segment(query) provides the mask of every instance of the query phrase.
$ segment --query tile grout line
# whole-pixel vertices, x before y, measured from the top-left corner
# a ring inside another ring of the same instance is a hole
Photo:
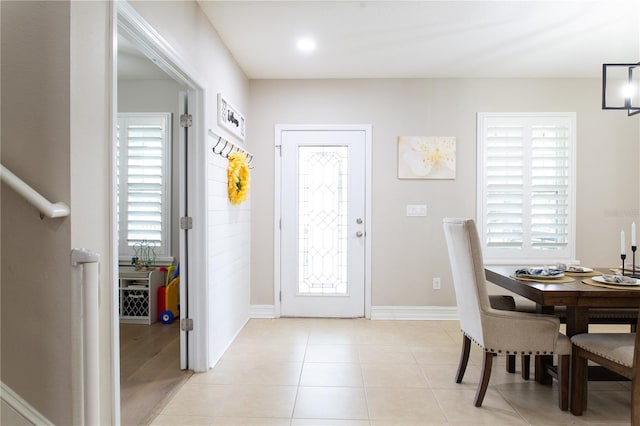
[[[366,384],[362,364],[361,351],[362,347],[360,345],[358,348],[358,364],[360,368],[360,373],[362,381],[364,395],[365,399],[365,403],[367,408],[367,420],[370,426],[372,417],[371,412],[371,408],[369,402],[369,396]]]
[[[301,366],[298,378],[298,382],[296,388],[296,393],[294,398],[294,402],[291,413],[290,418],[289,424],[291,425],[293,424],[294,416],[296,408],[298,401],[298,397],[300,393],[300,389],[302,376],[304,369],[309,348],[310,331],[307,331],[307,335],[305,345],[305,350],[303,355],[302,360]]]

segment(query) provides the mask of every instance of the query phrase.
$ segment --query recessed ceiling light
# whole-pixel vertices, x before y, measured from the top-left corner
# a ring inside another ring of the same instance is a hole
[[[314,40],[310,38],[301,38],[303,39],[299,39],[297,43],[297,47],[300,51],[305,52],[309,52],[313,51],[316,47],[316,44]]]

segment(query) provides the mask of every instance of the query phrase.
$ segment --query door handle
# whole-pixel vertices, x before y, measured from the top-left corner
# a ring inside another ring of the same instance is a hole
[[[355,236],[359,238],[363,237],[364,233],[361,231],[357,231],[355,235],[357,235]]]

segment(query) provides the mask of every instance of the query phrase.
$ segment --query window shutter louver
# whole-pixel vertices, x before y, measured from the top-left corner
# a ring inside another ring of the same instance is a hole
[[[533,126],[531,130],[532,159],[531,170],[531,234],[532,248],[540,250],[556,250],[566,247],[568,243],[569,209],[569,149],[568,128],[564,126]]]
[[[493,126],[486,129],[487,154],[486,171],[486,242],[488,246],[507,249],[522,248],[523,240],[523,204],[524,188],[523,165],[523,138],[524,129],[520,126]]]
[[[129,247],[146,241],[160,246],[162,242],[163,175],[162,170],[163,161],[162,142],[162,125],[130,125],[128,129],[128,149],[127,204],[128,208],[127,221],[127,238]]]
[[[168,219],[170,208],[168,152],[170,140],[170,114],[121,114],[119,121],[118,190],[119,203],[118,210],[119,219],[120,251],[121,256],[133,256],[135,247],[145,243],[153,246],[156,256],[169,256],[169,238]]]
[[[568,260],[574,256],[573,229],[575,211],[573,207],[575,179],[574,138],[573,134],[575,115],[529,114],[479,114],[478,129],[478,220],[485,256],[492,261],[524,260],[531,261]]]

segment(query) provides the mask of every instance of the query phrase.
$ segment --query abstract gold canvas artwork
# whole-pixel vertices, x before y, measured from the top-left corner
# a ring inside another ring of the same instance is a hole
[[[398,178],[403,179],[456,179],[456,137],[428,136],[398,136]]]

